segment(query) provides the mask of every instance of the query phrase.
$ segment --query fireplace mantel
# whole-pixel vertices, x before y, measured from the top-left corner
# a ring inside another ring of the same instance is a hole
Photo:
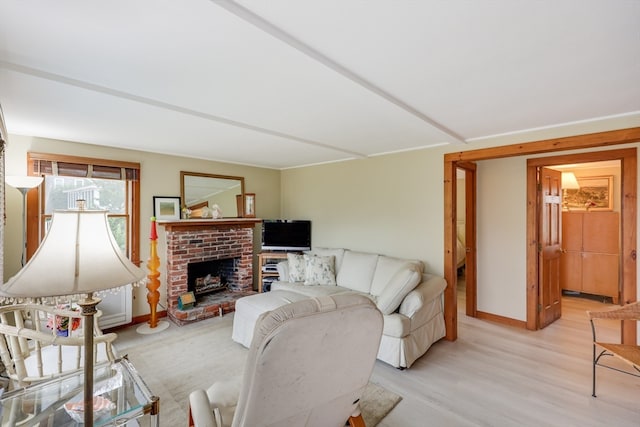
[[[263,219],[253,218],[233,218],[211,219],[202,219],[197,219],[165,220],[158,220],[157,224],[164,227],[168,231],[184,230],[184,231],[222,226],[249,227],[254,227],[256,223],[261,223]]]

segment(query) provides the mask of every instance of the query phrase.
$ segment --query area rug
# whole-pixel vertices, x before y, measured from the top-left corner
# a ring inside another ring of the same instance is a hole
[[[126,355],[154,394],[160,396],[160,423],[164,426],[186,426],[188,417],[188,397],[191,391],[199,388],[206,389],[214,382],[241,375],[248,350],[231,340],[231,334],[233,315],[229,314],[221,318],[208,319],[181,327],[171,324],[169,328],[156,334],[141,335],[136,333],[135,329],[118,332],[119,337],[116,341],[116,350],[119,355]],[[370,381],[361,400],[361,410],[367,427],[375,427],[397,404],[401,397]]]

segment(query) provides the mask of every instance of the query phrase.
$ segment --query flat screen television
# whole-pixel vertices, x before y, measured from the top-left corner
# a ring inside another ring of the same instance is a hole
[[[262,226],[262,250],[269,251],[302,251],[311,249],[311,221],[307,220],[300,220],[268,219],[263,221]]]

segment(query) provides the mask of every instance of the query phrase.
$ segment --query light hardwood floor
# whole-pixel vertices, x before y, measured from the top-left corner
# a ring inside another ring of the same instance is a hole
[[[601,368],[598,372],[598,398],[591,397],[591,333],[586,310],[612,306],[571,296],[563,298],[563,317],[544,330],[534,332],[466,317],[464,313],[464,297],[459,297],[459,339],[454,342],[440,340],[408,370],[401,371],[377,360],[371,380],[402,396],[402,400],[381,423],[378,427],[467,426],[547,426],[570,427],[610,426],[615,427],[640,426],[640,379]],[[133,327],[118,331],[118,349],[126,353],[127,345],[134,341],[146,340],[150,342],[159,339],[159,335],[141,335]],[[602,335],[612,340],[619,336],[619,326],[608,320]]]
[[[586,311],[610,305],[577,297],[563,297],[562,318],[543,330],[533,332],[467,317],[464,313],[464,298],[459,300],[459,338],[456,342],[439,341],[408,370],[400,371],[377,360],[372,377],[373,381],[401,395],[403,399],[379,426],[384,427],[443,426],[640,426],[640,379],[602,368],[598,368],[598,398],[591,397],[591,331]],[[602,334],[609,339],[619,338],[619,326],[607,320]]]

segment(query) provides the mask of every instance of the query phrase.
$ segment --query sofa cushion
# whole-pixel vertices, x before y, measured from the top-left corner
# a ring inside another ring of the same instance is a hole
[[[383,292],[389,282],[398,271],[413,266],[422,273],[423,267],[423,262],[416,260],[412,260],[397,258],[382,255],[379,256],[372,282],[370,293],[376,297],[379,297]]]
[[[312,297],[334,295],[344,293],[353,293],[353,290],[337,286],[309,285],[305,285],[300,282],[296,283],[276,281],[278,282],[272,282],[271,287],[271,292],[276,291],[284,291],[293,292],[308,297]]]
[[[326,285],[335,286],[336,284],[335,271],[334,263],[335,265],[335,259],[334,255],[328,256],[310,255],[306,254],[304,255],[305,267],[305,276],[304,285]]]
[[[357,291],[365,293],[370,293],[372,280],[379,255],[376,254],[352,251],[345,251],[341,267],[336,279],[338,286],[345,287]]]
[[[421,279],[421,273],[415,265],[409,265],[397,271],[389,281],[381,294],[377,298],[376,305],[381,312],[386,315],[393,313],[399,307],[406,295],[412,291],[419,283]]]
[[[288,280],[291,282],[297,282],[304,281],[306,275],[305,260],[303,255],[287,253],[288,267],[289,275]]]
[[[323,256],[334,256],[335,262],[334,260],[335,271],[336,275],[339,272],[342,264],[344,253],[346,252],[345,249],[339,248],[327,248],[318,247],[309,252],[309,254]]]

